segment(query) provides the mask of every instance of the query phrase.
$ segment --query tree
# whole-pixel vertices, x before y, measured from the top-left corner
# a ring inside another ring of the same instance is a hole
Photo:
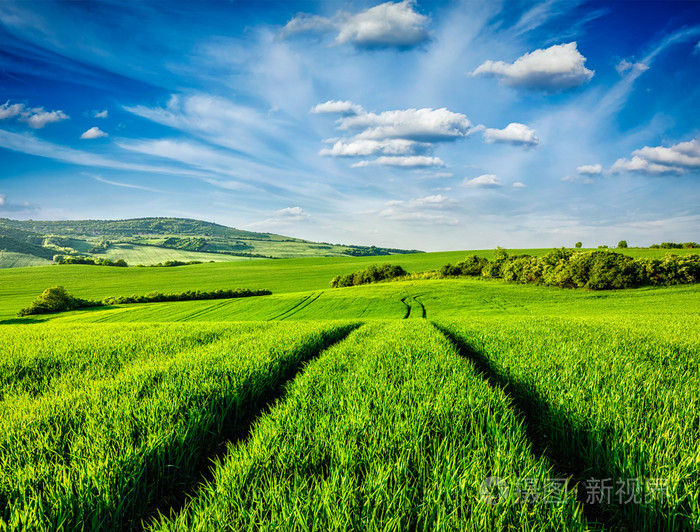
[[[618,243],[617,247],[621,249],[629,248],[626,240],[622,240]]]
[[[578,241],[580,242],[576,242],[575,247],[577,248],[581,248],[582,246],[582,242]]]

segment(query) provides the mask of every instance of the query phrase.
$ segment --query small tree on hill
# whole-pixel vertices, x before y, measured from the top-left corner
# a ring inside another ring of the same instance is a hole
[[[618,243],[617,247],[621,249],[625,249],[628,248],[628,245],[626,240],[622,240]]]
[[[581,248],[582,246],[582,242],[578,241],[580,242],[576,242],[575,247],[576,248]]]

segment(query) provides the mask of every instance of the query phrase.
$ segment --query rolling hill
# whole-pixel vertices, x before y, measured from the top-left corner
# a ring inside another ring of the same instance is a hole
[[[321,243],[270,233],[251,232],[199,220],[175,218],[145,218],[118,220],[23,221],[0,218],[0,268],[49,263],[58,255],[66,257],[87,257],[110,261],[123,260],[130,265],[153,265],[170,261],[225,262],[257,258],[332,257],[337,256],[372,256],[411,253],[419,251],[376,247]]]

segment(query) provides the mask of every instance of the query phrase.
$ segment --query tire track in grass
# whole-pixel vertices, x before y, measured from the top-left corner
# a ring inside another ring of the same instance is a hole
[[[541,412],[552,408],[543,398],[532,399],[532,393],[523,390],[523,385],[497,371],[485,355],[476,350],[448,329],[437,323],[431,322],[455,347],[462,357],[472,361],[476,369],[491,387],[499,389],[511,399],[514,410],[525,420],[524,426],[526,434],[532,445],[533,451],[537,457],[546,460],[558,477],[571,479],[585,517],[592,529],[625,532],[632,529],[619,523],[619,519],[601,510],[603,506],[590,503],[586,498],[586,492],[581,485],[591,476],[584,463],[576,465],[565,459],[550,452],[547,446],[546,431],[532,414],[533,410]],[[583,439],[590,438],[583,432],[571,425],[569,429]]]
[[[314,297],[313,302],[324,292],[320,292],[317,296],[313,291],[312,293],[305,297],[289,308],[277,314],[266,321],[271,321],[280,319],[281,320],[295,313],[311,303],[310,299]],[[304,304],[308,302],[305,306]]]
[[[296,306],[288,311],[288,313],[278,319],[282,320],[286,319],[311,305],[322,296],[324,292],[320,291],[315,297],[313,295],[301,304]]]
[[[229,431],[222,434],[214,450],[201,457],[195,479],[177,492],[171,494],[157,505],[149,507],[140,522],[134,524],[128,528],[137,532],[155,527],[166,517],[174,518],[180,513],[189,501],[197,497],[198,492],[213,480],[215,470],[225,462],[229,450],[238,443],[243,443],[249,438],[256,421],[267,413],[278,402],[284,399],[288,387],[309,364],[321,356],[323,352],[344,340],[349,334],[364,325],[358,322],[340,328],[321,345],[297,364],[286,369],[275,387],[264,391],[256,397],[249,411],[228,423]]]
[[[427,313],[425,308],[423,304],[416,298],[420,296],[411,296],[407,295],[400,300],[406,307],[406,313],[403,317],[403,319],[416,318],[423,319],[421,318],[426,318]]]

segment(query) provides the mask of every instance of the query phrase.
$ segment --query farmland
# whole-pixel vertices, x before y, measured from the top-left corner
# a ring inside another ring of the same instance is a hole
[[[369,530],[697,530],[700,526],[700,456],[696,443],[700,433],[700,285],[597,291],[563,289],[475,278],[411,280],[332,289],[329,280],[378,262],[376,257],[340,257],[202,264],[172,268],[104,268],[74,265],[11,269],[0,271],[0,463],[0,528],[49,530],[136,528],[159,530],[341,530],[363,528]],[[93,299],[150,292],[246,288],[272,290],[273,295],[249,298],[117,305],[17,319],[13,315],[47,287],[60,283],[76,296]],[[413,273],[461,260],[468,251],[403,255],[392,262]],[[667,250],[644,250],[660,256]]]

